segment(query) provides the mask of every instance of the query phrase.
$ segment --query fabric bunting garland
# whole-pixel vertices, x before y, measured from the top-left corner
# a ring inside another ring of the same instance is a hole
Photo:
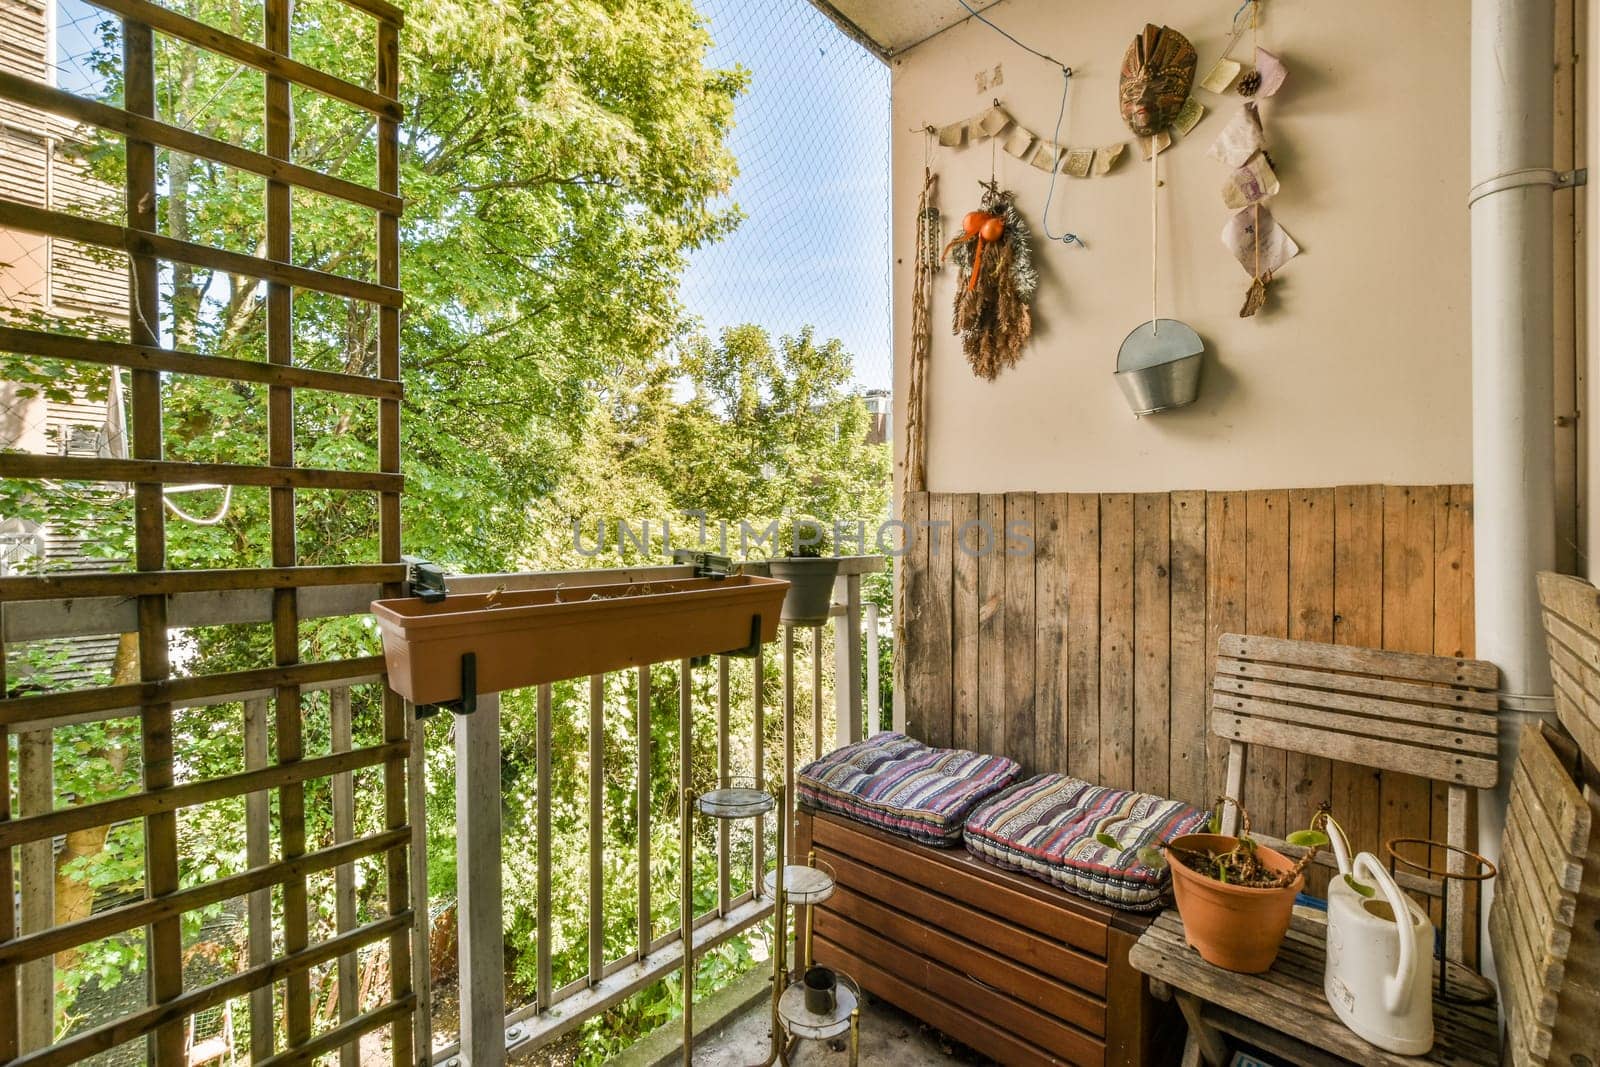
[[[1126,141],[1097,147],[1066,146],[1038,135],[1018,123],[996,100],[991,107],[975,116],[937,129],[936,140],[944,148],[958,148],[997,138],[1002,149],[1012,156],[1046,173],[1058,172],[1077,179],[1108,175],[1121,160],[1128,145]],[[1173,121],[1171,130],[1187,136],[1201,120],[1208,109],[1191,96]],[[1169,135],[1158,142],[1159,149],[1165,150],[1172,140]],[[1148,138],[1141,138],[1141,143],[1148,159]]]

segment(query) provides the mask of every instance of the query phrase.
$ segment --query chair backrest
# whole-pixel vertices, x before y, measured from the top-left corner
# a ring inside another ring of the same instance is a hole
[[[1469,789],[1495,786],[1498,779],[1498,669],[1486,661],[1225,633],[1219,640],[1212,691],[1212,732],[1229,741],[1226,794],[1241,800],[1248,746],[1255,745],[1336,759],[1360,766],[1415,775],[1448,785],[1446,843],[1468,848]],[[1464,956],[1465,893],[1452,893],[1448,899],[1446,954],[1458,961]],[[1448,860],[1451,871],[1465,870],[1465,857],[1452,851]],[[1225,812],[1224,831],[1234,832],[1236,816],[1231,807]],[[1411,885],[1438,896],[1437,886]]]
[[[1600,765],[1600,590],[1581,578],[1545,572],[1537,575],[1553,678],[1557,713],[1562,724],[1574,738],[1590,764]]]
[[[1515,1065],[1593,1062],[1599,1033],[1594,1021],[1600,1009],[1600,986],[1595,982],[1600,944],[1593,926],[1600,914],[1600,845],[1595,841],[1594,789],[1585,798],[1536,725],[1524,727],[1513,781],[1488,927],[1507,1024],[1509,1061]],[[1569,963],[1581,973],[1569,976]]]

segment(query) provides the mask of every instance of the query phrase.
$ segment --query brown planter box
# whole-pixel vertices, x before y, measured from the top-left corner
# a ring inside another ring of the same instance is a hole
[[[739,650],[750,644],[753,620],[759,615],[761,643],[775,639],[788,582],[755,576],[723,577],[501,593],[496,607],[487,606],[491,594],[460,594],[429,605],[416,596],[379,600],[371,605],[382,635],[391,688],[415,704],[432,704],[461,698],[461,657],[474,652],[479,692],[490,693],[666,661]]]

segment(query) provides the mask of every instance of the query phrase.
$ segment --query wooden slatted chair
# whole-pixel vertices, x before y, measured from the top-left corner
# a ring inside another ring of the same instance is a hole
[[[1594,1024],[1600,1010],[1600,959],[1593,925],[1600,911],[1600,843],[1596,843],[1596,791],[1590,788],[1586,799],[1553,748],[1564,740],[1528,725],[1522,734],[1502,843],[1501,864],[1489,917],[1489,932],[1507,1024],[1507,1049],[1512,1065],[1593,1063],[1600,1052],[1600,1028]]]
[[[1600,1064],[1600,912],[1600,590],[1581,578],[1547,573],[1538,576],[1558,718],[1570,737],[1546,728],[1536,736],[1545,744],[1532,744],[1525,732],[1509,808],[1504,852],[1506,867],[1522,864],[1533,876],[1501,877],[1490,913],[1490,938],[1499,967],[1506,1005],[1511,1060],[1519,1064]],[[1514,859],[1527,854],[1536,862]]]
[[[1219,640],[1212,700],[1212,731],[1229,742],[1225,793],[1241,800],[1249,747],[1259,746],[1328,757],[1365,767],[1420,776],[1448,787],[1446,843],[1468,848],[1468,812],[1475,788],[1494,787],[1498,778],[1497,667],[1484,661],[1396,652],[1228,633]],[[1446,957],[1459,963],[1463,958],[1464,894],[1455,891],[1448,896]],[[1395,878],[1404,888],[1439,897],[1439,883],[1400,871]],[[1224,832],[1235,833],[1237,813],[1230,805],[1224,819]],[[1465,857],[1451,852],[1450,870],[1464,870]],[[1258,839],[1275,846],[1274,840],[1256,833]]]
[[[1537,576],[1553,676],[1558,718],[1577,743],[1589,765],[1600,767],[1600,590],[1581,578],[1545,572]]]

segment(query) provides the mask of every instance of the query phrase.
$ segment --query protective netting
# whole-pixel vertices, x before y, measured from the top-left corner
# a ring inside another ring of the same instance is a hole
[[[741,170],[730,195],[746,218],[732,236],[694,255],[684,286],[685,303],[709,330],[751,321],[778,335],[814,325],[819,338],[838,337],[854,358],[856,377],[863,388],[889,388],[892,375],[890,269],[890,78],[888,66],[848,37],[807,0],[699,0],[715,44],[708,61],[719,67],[738,65],[749,71],[749,88],[736,104],[731,146]]]

